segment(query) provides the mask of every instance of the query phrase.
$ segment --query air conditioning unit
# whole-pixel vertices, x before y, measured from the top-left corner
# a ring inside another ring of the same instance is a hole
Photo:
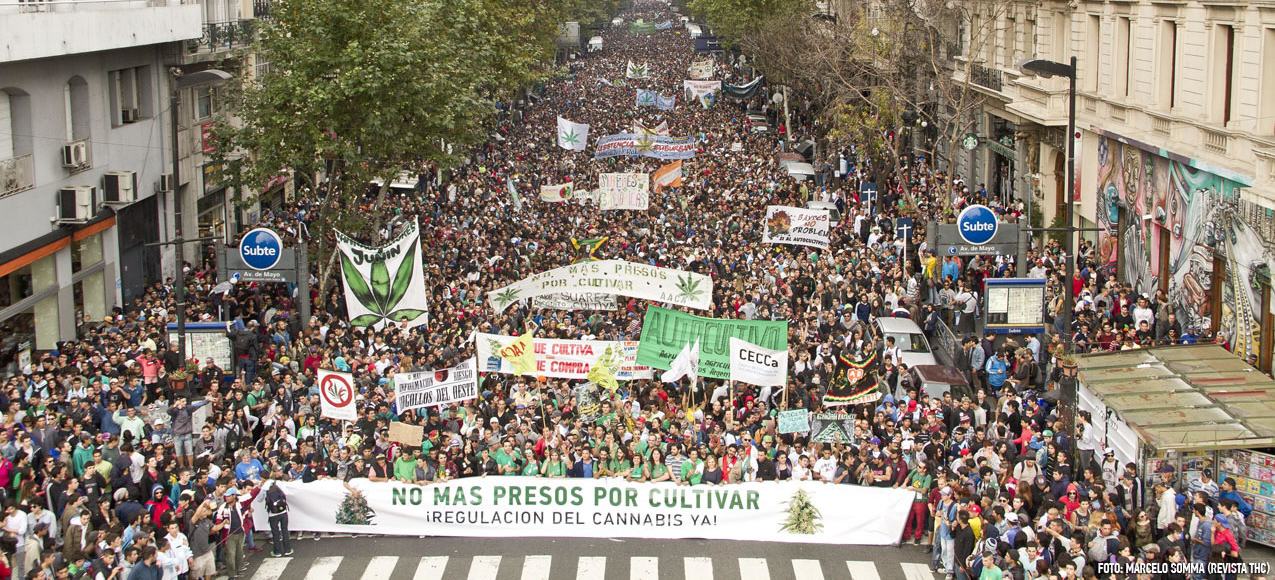
[[[93,186],[73,186],[60,189],[58,193],[58,222],[78,223],[86,222],[97,213],[98,203],[98,195],[97,188]]]
[[[70,168],[78,168],[88,164],[88,149],[86,141],[76,141],[64,145],[62,152],[62,157],[63,167]]]
[[[121,110],[121,122],[125,124],[133,123],[139,120],[139,110],[136,108],[126,108]]]
[[[170,173],[163,173],[160,178],[158,191],[163,192],[174,191],[173,175]]]
[[[109,204],[128,204],[136,201],[136,172],[130,171],[105,172],[103,179],[103,202]]]

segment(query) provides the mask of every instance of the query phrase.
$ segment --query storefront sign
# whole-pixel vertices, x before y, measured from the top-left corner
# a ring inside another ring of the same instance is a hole
[[[394,482],[320,480],[308,483],[276,482],[288,496],[290,529],[300,531],[419,536],[486,537],[697,538],[823,544],[889,545],[898,543],[914,494],[907,490],[793,481],[741,483],[724,486],[680,486],[669,483],[633,483],[618,479],[554,479],[514,476],[459,479],[423,486]],[[258,529],[269,527],[262,493],[252,505]],[[360,493],[353,496],[346,485]]]

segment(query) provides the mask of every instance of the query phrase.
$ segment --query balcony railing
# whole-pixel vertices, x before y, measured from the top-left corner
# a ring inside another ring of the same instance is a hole
[[[193,54],[205,52],[227,51],[243,47],[251,43],[254,38],[254,20],[240,20],[231,22],[210,23],[203,25],[203,34],[200,38],[186,41],[186,46],[188,53]]]
[[[1003,74],[1000,70],[985,66],[974,62],[971,66],[971,81],[975,84],[998,92],[1002,92],[1003,82]]]
[[[29,154],[0,161],[0,198],[34,187],[33,155]]]
[[[255,19],[266,19],[270,18],[271,0],[253,0],[253,14]]]
[[[1202,140],[1206,148],[1218,153],[1224,154],[1228,153],[1229,137],[1226,133],[1207,129],[1201,129]]]

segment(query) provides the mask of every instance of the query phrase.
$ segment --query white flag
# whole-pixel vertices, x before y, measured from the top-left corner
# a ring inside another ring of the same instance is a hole
[[[788,354],[786,350],[771,350],[732,336],[729,340],[730,360],[730,380],[761,386],[785,386],[788,364]]]
[[[688,342],[670,364],[670,368],[661,375],[661,381],[670,383],[679,381],[682,377],[691,376],[693,385],[697,377],[700,360],[700,344],[698,338],[693,345]]]
[[[559,116],[557,119],[557,140],[558,146],[564,149],[578,151],[582,151],[586,150],[588,135],[590,127],[588,124],[576,123]]]
[[[321,417],[352,421],[357,420],[357,412],[355,402],[357,392],[355,388],[352,374],[319,369],[317,376],[321,405]]]

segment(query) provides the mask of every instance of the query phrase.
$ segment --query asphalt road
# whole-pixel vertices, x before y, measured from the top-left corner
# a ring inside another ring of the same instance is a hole
[[[848,546],[701,540],[681,540],[506,538],[412,538],[374,537],[306,539],[293,541],[294,555],[283,558],[253,556],[249,570],[241,578],[256,580],[322,580],[335,579],[396,580],[523,580],[546,579],[628,580],[646,579],[727,580],[933,580],[938,577],[927,570],[928,555],[916,546],[890,547]]]

